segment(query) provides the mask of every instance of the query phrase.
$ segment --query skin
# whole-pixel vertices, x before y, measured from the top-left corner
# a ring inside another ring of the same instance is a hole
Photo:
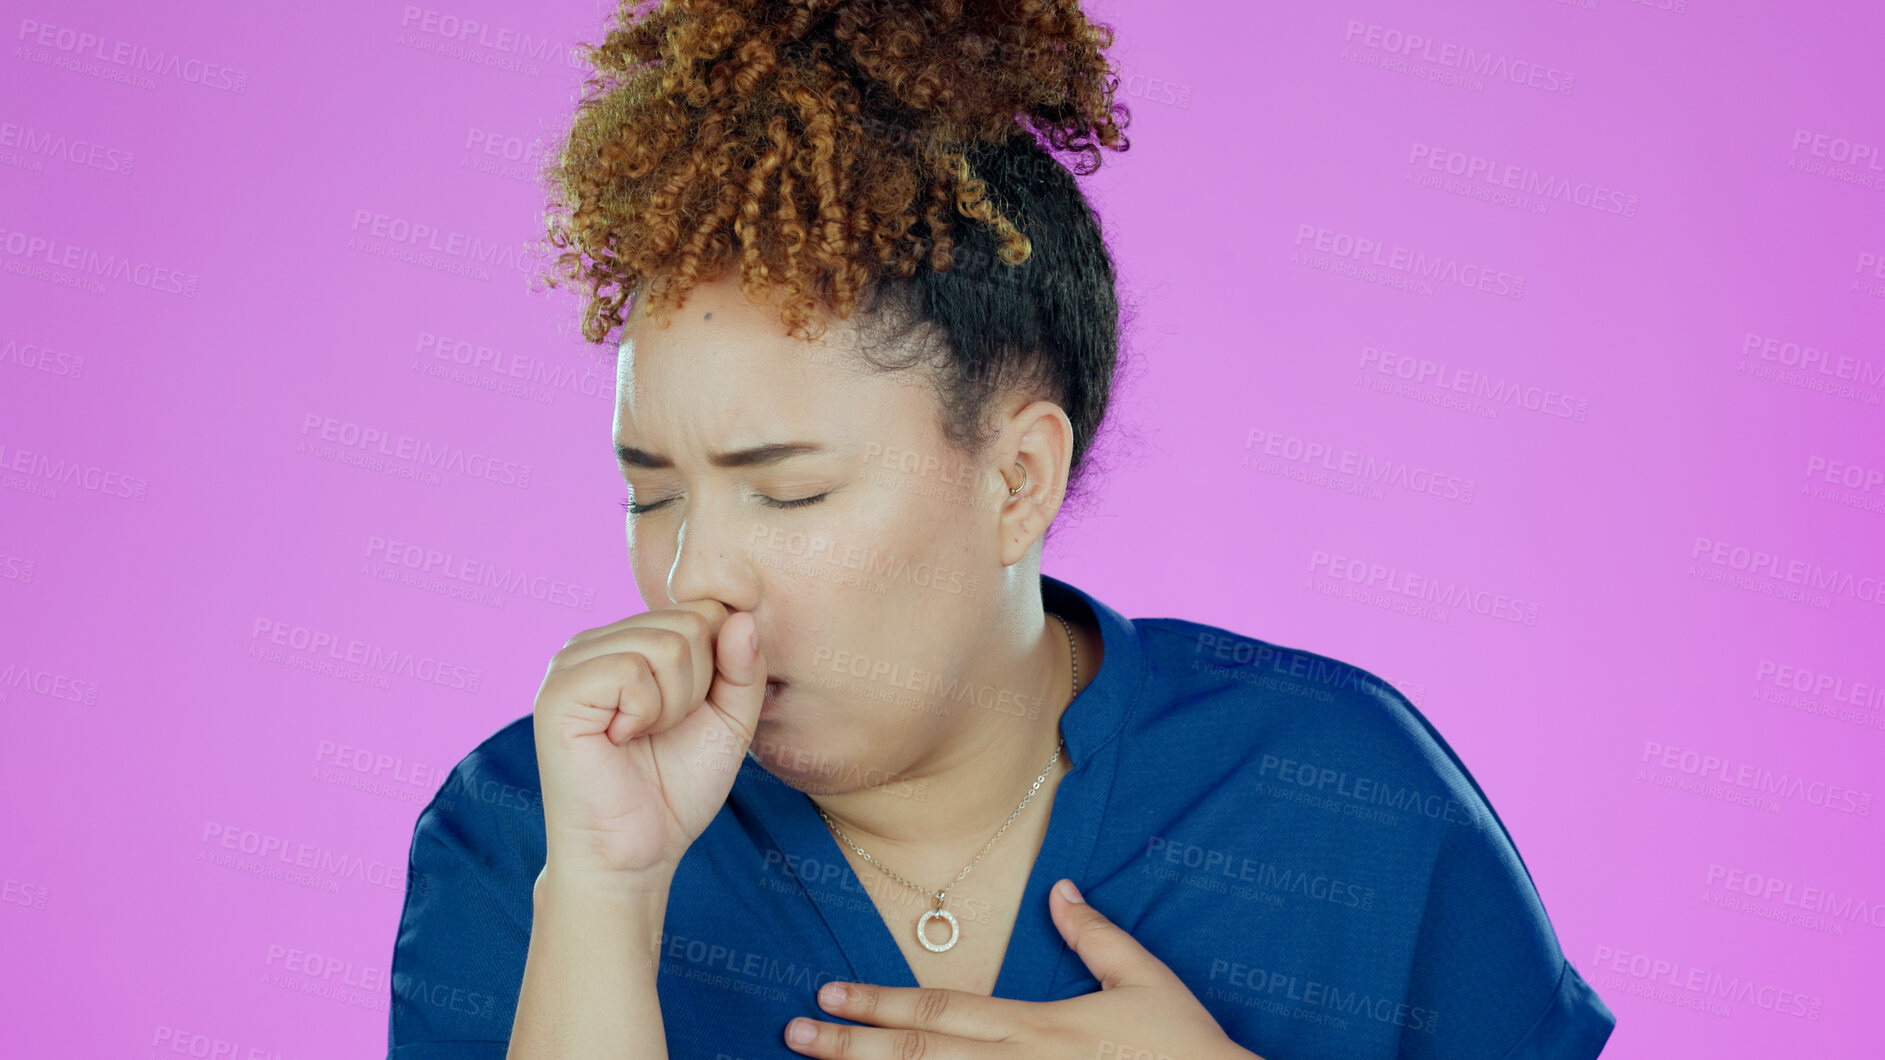
[[[788,1023],[786,1041],[797,1053],[834,1060],[898,1060],[919,1056],[929,1060],[1019,1060],[1153,1057],[1157,1060],[1264,1060],[1229,1040],[1215,1020],[1178,977],[1130,935],[1084,901],[1070,880],[1061,880],[1049,894],[1050,915],[1065,940],[1101,984],[1101,991],[1053,1002],[1030,1002],[944,989],[888,987],[872,984],[827,983],[817,998],[824,1011],[866,1025],[861,1027],[798,1018]]]
[[[975,462],[942,438],[935,395],[919,372],[877,372],[857,360],[854,322],[827,318],[829,331],[815,343],[786,335],[775,306],[750,304],[731,272],[693,290],[665,328],[638,309],[625,323],[619,357],[613,441],[672,466],[620,465],[633,503],[650,509],[626,517],[626,541],[639,592],[650,609],[708,599],[753,616],[771,677],[787,682],[782,695],[761,714],[750,753],[780,780],[806,793],[861,847],[918,881],[950,880],[1000,827],[1059,744],[1059,719],[1072,690],[1066,633],[1040,606],[1041,539],[1064,499],[1074,433],[1062,408],[1032,395],[1012,394],[997,408],[995,441]],[[1100,1041],[1187,1044],[1175,1057],[1244,1057],[1183,985],[1123,931],[1095,926],[1140,992],[1153,991],[1158,1004],[1085,1009],[1006,1000],[984,1020],[921,1033],[973,1037],[1007,1021],[1046,1028],[1035,1040],[1091,1057]],[[718,466],[709,456],[777,443],[811,443],[825,450],[739,466]],[[848,1026],[849,1051],[809,1052],[821,1056],[891,1056],[870,1032]],[[1100,654],[1097,641],[1082,645],[1083,686]],[[926,675],[965,686],[969,695],[937,693]],[[1061,1055],[1061,1053],[939,1052],[924,1056]],[[822,496],[821,501],[787,510],[768,503]],[[877,1015],[908,1019],[908,1012],[887,1004]]]

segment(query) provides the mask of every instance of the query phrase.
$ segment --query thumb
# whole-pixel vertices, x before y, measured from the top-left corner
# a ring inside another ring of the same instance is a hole
[[[1067,897],[1080,893],[1071,879],[1062,879],[1050,890],[1050,914],[1062,936],[1105,990],[1134,985],[1148,985],[1176,980],[1176,975],[1127,932],[1083,900]]]
[[[749,612],[736,612],[724,621],[716,644],[714,677],[706,699],[707,703],[715,708],[740,742],[740,754],[744,755],[753,738],[764,697],[767,670],[763,653],[757,646],[756,621]]]

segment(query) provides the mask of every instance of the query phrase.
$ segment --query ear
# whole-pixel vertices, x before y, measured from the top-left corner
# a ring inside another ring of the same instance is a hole
[[[996,465],[990,486],[995,492],[999,557],[1005,567],[1019,561],[1042,537],[1064,501],[1074,440],[1070,419],[1057,403],[1036,399],[1013,412],[1002,430],[1002,443],[996,447],[1000,462]],[[1019,486],[1021,490],[1012,496],[1006,490]]]

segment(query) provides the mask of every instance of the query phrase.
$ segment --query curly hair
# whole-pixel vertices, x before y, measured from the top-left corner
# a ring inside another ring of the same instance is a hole
[[[544,220],[555,255],[548,285],[567,278],[586,287],[581,334],[592,343],[606,342],[640,302],[664,325],[692,289],[736,264],[747,299],[763,305],[777,286],[786,333],[813,340],[824,334],[823,309],[861,322],[865,359],[885,371],[924,362],[936,387],[944,437],[959,450],[977,456],[988,439],[987,413],[994,396],[1017,381],[1061,403],[1076,431],[1071,477],[1076,483],[1106,410],[1118,353],[1119,311],[1114,267],[1096,217],[1072,176],[1098,170],[1101,146],[1125,151],[1129,110],[1114,100],[1120,79],[1103,54],[1113,30],[1089,21],[1073,0],[622,0],[601,43],[578,48],[590,68],[566,138],[542,173],[551,201]],[[919,328],[926,338],[904,364],[879,360],[869,349],[899,347]],[[1041,144],[1076,158],[1071,172]],[[928,338],[944,338],[935,357]]]

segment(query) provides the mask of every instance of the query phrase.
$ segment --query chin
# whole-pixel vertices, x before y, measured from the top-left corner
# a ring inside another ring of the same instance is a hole
[[[775,739],[770,739],[765,731],[767,723],[761,722],[761,731],[755,739],[751,754],[765,770],[787,786],[808,794],[827,794],[828,785],[816,772],[794,767],[794,762],[812,762],[809,755],[802,758],[789,747]]]
[[[825,793],[831,786],[831,760],[828,754],[814,746],[815,738],[807,738],[798,727],[785,723],[792,713],[788,710],[761,716],[749,752],[765,769],[790,786],[809,793]]]

